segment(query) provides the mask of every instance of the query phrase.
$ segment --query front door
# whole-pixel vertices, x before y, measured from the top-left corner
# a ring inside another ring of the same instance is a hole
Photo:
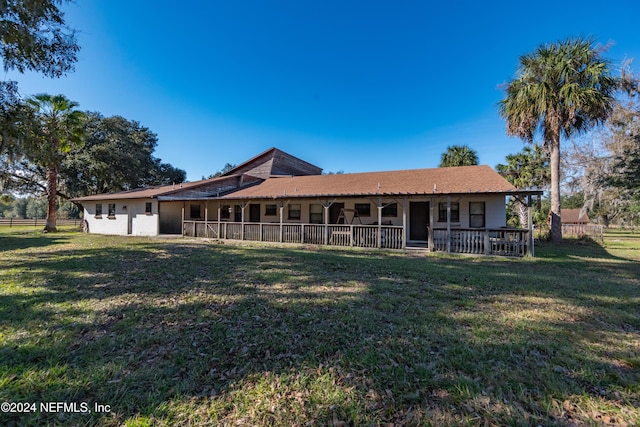
[[[336,224],[338,220],[341,211],[344,207],[344,203],[334,203],[330,206],[329,211],[329,223],[332,224]],[[344,223],[345,222],[341,219],[342,223]]]
[[[250,204],[249,207],[249,221],[252,222],[260,222],[260,205],[258,204]]]
[[[424,241],[428,240],[429,212],[429,202],[410,202],[409,211],[410,216],[409,231],[409,240],[420,241]]]

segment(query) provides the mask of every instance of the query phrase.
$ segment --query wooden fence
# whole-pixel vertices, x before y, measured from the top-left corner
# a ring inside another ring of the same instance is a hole
[[[604,227],[602,225],[588,224],[562,224],[562,232],[563,236],[568,237],[589,237],[594,240],[599,241],[603,241],[603,231]]]
[[[25,227],[23,226],[43,227],[46,223],[46,219],[42,218],[27,219],[19,218],[0,218],[0,226],[4,226],[11,227],[18,226]],[[57,226],[81,226],[82,222],[82,219],[56,219]]]

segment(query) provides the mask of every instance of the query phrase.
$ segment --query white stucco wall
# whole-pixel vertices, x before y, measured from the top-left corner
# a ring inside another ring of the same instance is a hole
[[[157,200],[153,199],[145,199],[141,200],[137,200],[132,203],[127,204],[127,209],[131,218],[131,225],[130,230],[132,235],[141,236],[155,236],[159,234],[159,227],[158,204]],[[146,212],[146,203],[151,203],[151,212],[150,214]]]
[[[153,199],[126,199],[122,200],[104,200],[84,203],[84,218],[88,224],[90,233],[116,235],[121,235],[154,236],[158,234],[158,202]],[[115,215],[109,216],[109,204],[115,204]],[[102,206],[102,215],[96,215],[97,204]],[[151,203],[151,213],[146,213],[146,203]]]

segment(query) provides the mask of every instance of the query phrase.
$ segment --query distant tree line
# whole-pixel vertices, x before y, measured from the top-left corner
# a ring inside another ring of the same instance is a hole
[[[48,211],[48,204],[46,196],[29,196],[17,197],[10,195],[3,195],[0,199],[0,218],[24,218],[32,219],[37,218],[42,219],[46,218]],[[56,218],[64,218],[77,219],[81,217],[81,213],[79,207],[75,204],[69,201],[59,200],[56,206]]]
[[[47,219],[45,230],[56,230],[55,219],[61,205],[60,198],[66,200],[85,195],[130,190],[147,186],[180,183],[186,179],[186,172],[160,160],[153,155],[158,142],[157,136],[139,123],[119,116],[105,117],[96,112],[83,112],[78,109],[78,104],[61,95],[41,94],[25,98],[20,97],[17,82],[3,80],[0,84],[0,188],[3,193],[2,204],[12,203],[10,214],[16,216],[40,216],[41,195],[46,195]],[[54,79],[73,71],[79,49],[74,31],[66,26],[63,14],[58,7],[65,0],[6,0],[0,8],[0,56],[5,70],[32,71]],[[9,194],[32,195],[36,197],[10,199]],[[0,215],[6,215],[7,208],[0,210]]]

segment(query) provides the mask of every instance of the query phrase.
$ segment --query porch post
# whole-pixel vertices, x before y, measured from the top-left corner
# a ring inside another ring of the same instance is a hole
[[[533,257],[535,256],[534,239],[533,228],[532,205],[532,196],[531,193],[528,197],[528,228],[529,230],[527,255]]]
[[[279,242],[283,243],[283,217],[284,203],[281,202],[279,207],[280,211],[280,218],[279,237]]]
[[[432,197],[430,198],[429,207],[429,216],[428,239],[428,247],[429,251],[434,251],[434,241],[433,237],[434,231],[434,198]]]
[[[447,195],[447,253],[451,253],[451,224],[450,220],[451,208],[451,197]]]
[[[241,240],[244,240],[244,229],[245,213],[245,209],[247,205],[248,204],[244,202],[240,205],[241,209]]]
[[[208,201],[205,201],[205,237],[209,238],[208,223]]]
[[[185,210],[184,203],[183,201],[183,205],[181,213],[182,223],[182,234],[184,237],[185,233],[185,226],[184,222],[185,218]]]
[[[324,245],[329,245],[329,227],[328,229],[329,221],[329,208],[335,203],[336,199],[333,199],[333,201],[329,201],[327,198],[325,201],[318,199],[318,200],[324,209],[323,216],[324,214],[324,234],[323,239]]]
[[[382,219],[382,199],[378,197],[378,207],[377,205],[378,211],[378,222],[377,243],[377,248],[381,248],[381,239],[382,223],[381,225]]]
[[[217,213],[217,233],[219,240],[221,237],[221,212],[222,204],[219,200],[218,204]]]
[[[485,255],[490,255],[492,252],[490,236],[490,233],[488,228],[484,228],[484,239],[485,251]]]
[[[407,235],[407,215],[406,210],[407,202],[407,198],[405,197],[402,202],[403,216],[402,243],[402,249],[406,249]]]
[[[329,210],[329,206],[323,206],[324,214],[324,234],[323,239],[324,245],[328,245],[328,232]]]
[[[259,224],[259,241],[262,242],[263,240],[263,224],[261,221]]]

